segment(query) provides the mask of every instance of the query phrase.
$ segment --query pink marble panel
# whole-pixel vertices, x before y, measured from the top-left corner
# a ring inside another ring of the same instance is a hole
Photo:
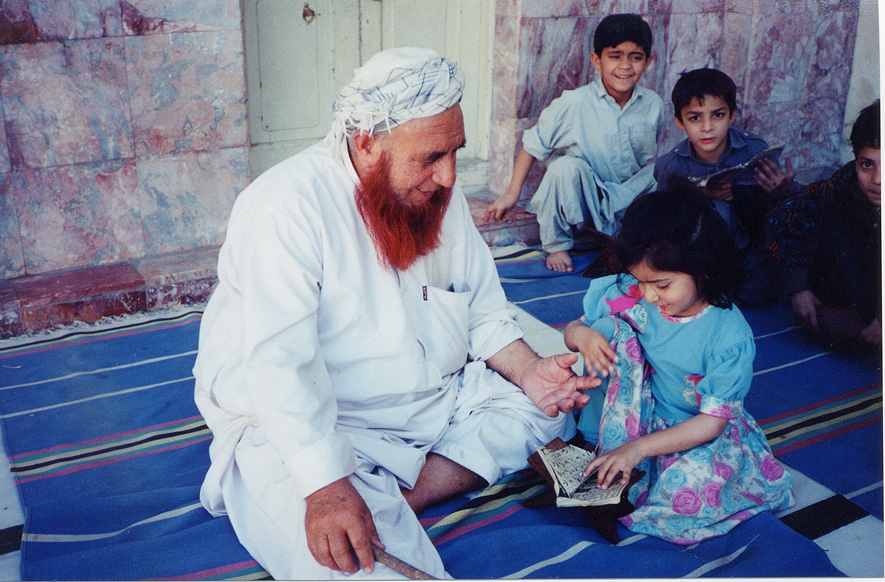
[[[239,0],[214,0],[210,2],[194,2],[190,0],[125,0],[121,2],[123,23],[125,33],[131,35],[164,34],[179,32],[230,30],[240,30],[241,16]]]
[[[533,18],[564,17],[591,16],[597,13],[598,7],[598,0],[523,0],[522,5],[522,17]]]
[[[660,95],[665,102],[669,100],[669,89],[666,85],[667,59],[667,30],[669,26],[670,16],[665,14],[644,17],[651,27],[653,37],[652,54],[649,64],[640,81],[641,85],[654,91]]]
[[[0,44],[9,44],[38,41],[41,37],[40,32],[31,14],[28,0],[6,0],[0,10]]]
[[[836,93],[837,98],[844,99],[850,69],[843,64],[851,62],[856,31],[857,6],[838,10],[812,3],[792,2],[788,4],[777,2],[760,5],[747,60],[753,64],[754,72],[748,74],[748,105],[768,103],[798,101],[807,99],[810,93],[816,98],[825,93]]]
[[[785,157],[791,157],[794,170],[827,167],[835,167],[839,165],[839,150],[842,145],[841,131],[844,114],[844,103],[835,102],[828,97],[798,102],[775,103],[754,105],[746,110],[744,127],[749,131],[761,136],[771,144],[783,143],[787,146],[784,153]]]
[[[140,160],[138,166],[139,196],[143,223],[147,238],[147,250],[154,255],[216,245],[223,242],[230,211],[237,194],[248,184],[249,178],[247,149],[243,147],[220,150],[209,153],[192,153],[169,157]]]
[[[180,253],[148,257],[138,263],[137,269],[145,277],[147,309],[152,310],[178,305],[188,305],[208,300],[217,282],[216,270],[218,253],[218,246]]]
[[[592,77],[593,66],[590,60],[591,47],[590,40],[595,23],[593,18],[559,18],[555,19],[524,19],[521,35],[519,83],[517,97],[517,118],[537,116],[548,104],[564,90],[573,89],[587,83]]]
[[[9,172],[12,168],[10,161],[8,143],[5,125],[3,122],[3,115],[2,96],[0,96],[0,173]]]
[[[7,23],[0,22],[0,29],[8,27],[10,38],[0,32],[0,43],[5,44],[29,41],[65,40],[95,38],[118,36],[122,35],[122,25],[119,0],[56,0],[49,2],[38,0],[19,0],[9,3],[11,10],[3,10]]]
[[[25,266],[29,275],[84,265],[97,265],[143,255],[145,245],[136,192],[136,175],[134,161],[57,167],[16,173],[14,183],[10,186],[19,219]]]
[[[753,20],[752,16],[740,13],[725,13],[724,18],[724,31],[722,47],[718,68],[729,74],[736,84],[738,93],[737,98],[739,109],[743,109],[742,105],[746,100],[747,80],[753,69],[753,65],[748,59],[753,27]]]
[[[721,12],[725,7],[726,0],[669,0],[669,6],[667,11],[673,14],[700,13]]]
[[[723,15],[719,13],[699,13],[695,14],[674,14],[670,16],[669,24],[665,30],[666,38],[666,74],[665,87],[668,94],[681,74],[694,69],[709,66],[716,67],[723,40]]]
[[[81,268],[42,274],[11,282],[22,307],[28,308],[74,302],[87,298],[98,297],[143,290],[144,280],[136,268],[128,263],[116,263],[116,264]]]
[[[519,72],[519,41],[520,19],[503,16],[499,14],[495,18],[495,40],[493,49],[494,57],[492,68],[492,77],[495,81],[492,85],[492,116],[512,116],[516,114],[516,89]],[[492,125],[492,132],[496,131]]]
[[[126,71],[122,39],[101,39],[2,46],[0,54],[0,97],[3,101],[10,160],[14,169],[33,168],[127,158],[132,156],[131,128],[128,99],[126,93]]]
[[[25,274],[22,244],[19,230],[18,219],[11,191],[11,186],[14,181],[11,174],[5,173],[0,175],[0,279],[5,279],[19,277]]]
[[[221,31],[141,36],[126,39],[129,84],[136,154],[142,156],[240,146],[247,144],[244,64],[240,32]]]
[[[43,306],[24,308],[19,313],[22,326],[27,333],[56,328],[76,322],[92,323],[106,317],[114,317],[142,312],[146,310],[145,290],[134,291],[116,293],[95,297],[87,297],[83,299]]]

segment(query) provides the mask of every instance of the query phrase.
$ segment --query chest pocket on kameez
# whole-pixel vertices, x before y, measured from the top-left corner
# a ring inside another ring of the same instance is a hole
[[[420,307],[422,323],[422,341],[426,350],[426,356],[438,367],[442,378],[463,368],[466,363],[468,354],[469,306],[470,292],[453,292],[430,286],[423,286]]]

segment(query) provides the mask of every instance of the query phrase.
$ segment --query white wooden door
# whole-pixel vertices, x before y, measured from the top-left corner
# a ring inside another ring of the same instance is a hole
[[[330,120],[329,106],[339,90],[351,77],[354,70],[379,50],[400,46],[421,46],[430,48],[458,62],[464,69],[467,81],[462,106],[468,145],[459,157],[459,182],[468,187],[485,185],[488,176],[490,102],[491,38],[493,27],[493,0],[244,0],[244,17],[248,107],[251,146],[250,157],[253,178],[272,165],[318,141],[327,133]]]

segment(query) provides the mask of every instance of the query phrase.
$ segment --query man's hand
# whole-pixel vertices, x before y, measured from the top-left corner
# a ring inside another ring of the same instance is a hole
[[[791,167],[791,159],[787,158],[785,165],[785,170],[781,170],[777,163],[772,160],[768,159],[761,160],[754,171],[757,184],[770,194],[779,195],[783,195],[789,193],[791,189],[791,183],[796,174],[795,170]]]
[[[791,297],[792,309],[795,316],[799,321],[802,326],[810,329],[817,334],[818,330],[817,308],[821,305],[821,302],[811,290],[804,290],[793,294]]]
[[[360,564],[365,572],[370,573],[374,570],[374,560],[371,545],[384,549],[378,535],[370,512],[364,501],[346,477],[342,478],[316,491],[306,498],[307,506],[305,520],[308,547],[318,563],[329,568],[352,574],[356,572],[358,567],[353,558],[351,548],[355,552]]]
[[[578,360],[577,354],[570,353],[537,359],[528,366],[516,382],[537,407],[550,417],[556,417],[560,412],[567,413],[578,407],[584,407],[589,401],[589,396],[580,391],[601,385],[601,378],[586,376],[577,376],[571,368]]]

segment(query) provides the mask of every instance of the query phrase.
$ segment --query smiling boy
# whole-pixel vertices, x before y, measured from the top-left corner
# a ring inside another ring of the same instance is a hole
[[[481,220],[503,220],[507,212],[517,203],[526,177],[536,160],[546,160],[558,149],[566,154],[549,161],[544,177],[529,204],[529,210],[537,214],[543,250],[547,253],[546,264],[549,269],[557,271],[573,271],[573,265],[569,251],[574,245],[574,233],[581,226],[611,235],[616,234],[623,211],[638,194],[654,190],[653,161],[663,125],[663,101],[654,91],[637,85],[652,58],[652,33],[649,25],[637,14],[618,14],[605,17],[595,30],[591,60],[599,75],[593,82],[573,90],[565,91],[541,112],[537,124],[523,133],[523,146],[516,160],[511,181],[506,191],[488,207]]]
[[[688,137],[656,162],[654,172],[656,180],[663,181],[672,174],[698,179],[747,162],[756,155],[769,147],[766,141],[746,131],[732,127],[737,112],[735,83],[726,73],[715,69],[703,68],[684,73],[678,80],[671,95],[677,125]],[[793,181],[795,173],[788,158],[784,171],[772,160],[763,160],[755,170],[756,185],[740,185],[729,182],[705,185],[704,190],[732,232],[743,261],[744,281],[737,300],[743,305],[755,306],[773,303],[779,296],[777,268],[765,246],[765,231],[768,214],[776,201],[797,189]]]

